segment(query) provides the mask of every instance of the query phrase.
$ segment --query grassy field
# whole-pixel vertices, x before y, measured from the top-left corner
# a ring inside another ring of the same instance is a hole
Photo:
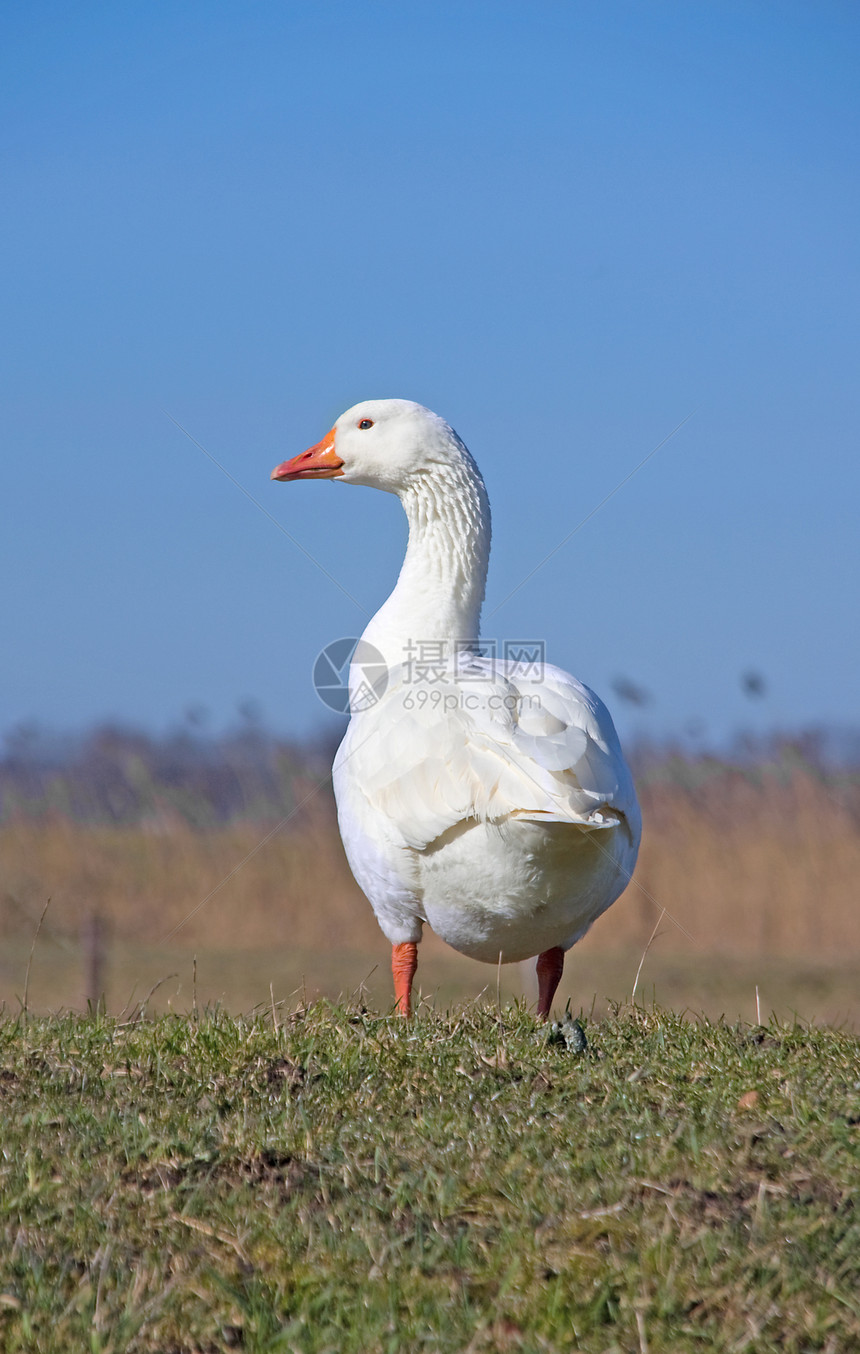
[[[199,829],[176,814],[115,823],[75,819],[45,807],[0,821],[0,934],[30,940],[45,899],[52,897],[49,927],[75,939],[93,910],[104,916],[116,937],[138,944],[159,944],[175,929],[176,946],[202,948],[316,947],[336,932],[344,947],[362,949],[376,929],[372,913],[350,874],[339,839],[330,787],[326,781],[294,815],[241,819]],[[674,949],[751,957],[774,954],[829,958],[860,953],[860,921],[856,882],[860,874],[860,774],[840,779],[803,766],[741,768],[705,761],[666,768],[639,783],[644,822],[642,851],[633,884],[596,930],[604,948],[642,947],[665,908],[665,928]]]
[[[199,1004],[218,1000],[234,1013],[289,996],[347,998],[365,981],[370,1002],[383,1011],[391,996],[387,945],[349,871],[339,839],[327,769],[329,752],[316,758],[267,740],[194,746],[104,734],[66,765],[32,754],[0,763],[0,1002],[18,1011],[31,946],[46,900],[50,898],[30,971],[30,1010],[86,1009],[87,999],[106,999],[109,1012],[128,1010],[158,983],[149,1011],[191,1009],[195,955]],[[860,769],[834,769],[809,749],[778,742],[746,762],[656,753],[636,768],[646,828],[634,883],[570,956],[560,996],[599,1014],[631,994],[640,959],[656,927],[637,990],[665,1007],[750,1019],[769,1014],[860,1026],[860,906]],[[440,1007],[496,989],[495,970],[463,959],[425,935],[418,982]],[[501,972],[503,997],[531,996],[528,978],[515,965]],[[98,920],[103,952],[95,965],[89,939]]]
[[[242,1020],[218,1011],[124,1023],[104,1017],[8,1018],[0,1027],[0,1206],[4,1241],[0,1263],[0,1347],[7,1352],[203,1354],[232,1349],[342,1354],[509,1351],[533,1354],[645,1351],[846,1351],[860,1349],[860,1217],[856,1206],[860,1161],[860,1044],[844,1031],[685,1021],[671,1014],[628,1007],[587,1025],[588,1051],[553,1042],[522,1007],[467,1006],[444,1016],[424,1007],[409,1025],[365,1010],[322,1003]]]
[[[599,935],[587,938],[570,953],[555,1005],[562,1010],[567,1000],[598,1018],[630,998],[639,971],[637,997],[675,1010],[731,1019],[803,1019],[857,1030],[860,1026],[860,988],[857,959],[849,955],[840,961],[795,957],[752,957],[662,951],[668,937],[663,933],[642,961],[642,949],[603,949]],[[389,946],[380,932],[370,934],[366,948],[350,949],[336,943],[306,949],[287,946],[190,951],[185,947],[112,944],[98,990],[107,1012],[129,1018],[144,1002],[147,1015],[190,1012],[197,997],[198,1006],[219,1004],[234,1013],[270,1008],[271,1001],[350,1000],[361,992],[372,1007],[384,1013],[393,1001]],[[428,933],[421,947],[417,987],[425,1002],[437,1010],[479,997],[495,1000],[498,983],[503,1002],[524,997],[534,1005],[537,996],[533,962],[501,968],[466,959]],[[87,959],[78,946],[62,946],[41,934],[33,955],[27,995],[31,1013],[87,1009]],[[0,949],[0,993],[10,1014],[21,1010],[31,942],[11,941]]]

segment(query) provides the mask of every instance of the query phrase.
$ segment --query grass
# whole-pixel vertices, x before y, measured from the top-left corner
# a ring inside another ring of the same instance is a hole
[[[52,811],[0,820],[0,936],[29,943],[46,898],[52,899],[44,933],[75,944],[93,911],[105,918],[116,940],[144,946],[161,945],[170,934],[177,949],[325,948],[335,933],[345,948],[372,950],[379,932],[370,908],[352,878],[340,842],[329,788],[313,797],[294,818],[234,821],[201,830],[178,818],[123,824],[81,821]],[[860,780],[826,780],[807,768],[776,770],[702,763],[694,783],[645,779],[640,787],[645,827],[640,860],[632,886],[594,929],[591,943],[601,950],[642,950],[665,907],[663,947],[686,954],[837,959],[860,954],[860,913],[856,906],[856,880],[860,871]]]
[[[98,1015],[6,1019],[0,1027],[0,1218],[0,1346],[5,1351],[180,1354],[229,1350],[347,1354],[620,1351],[846,1351],[860,1348],[860,1217],[857,1207],[860,1046],[845,1032],[772,1023],[766,1028],[687,1020],[661,1011],[627,1007],[587,1026],[589,1050],[581,1055],[547,1039],[523,1006],[437,1013],[425,1006],[410,1025],[363,1009],[320,1004],[237,1020],[218,1010],[128,1024]]]
[[[198,955],[200,1003],[218,998],[236,1012],[268,1000],[270,981],[277,996],[351,994],[370,972],[370,998],[382,1008],[390,998],[387,948],[368,904],[351,877],[338,835],[330,785],[309,793],[324,777],[328,759],[266,741],[189,745],[104,734],[64,768],[38,756],[0,759],[0,1001],[16,1006],[31,945],[46,899],[51,899],[33,959],[29,997],[33,1011],[79,1006],[106,993],[108,1010],[118,1011],[164,978],[150,1009],[189,1005],[193,956]],[[666,1005],[753,1018],[757,985],[763,1013],[797,1011],[805,1019],[860,1022],[860,994],[854,972],[860,952],[860,912],[855,903],[860,870],[860,775],[856,767],[839,771],[783,742],[753,762],[656,755],[641,762],[638,779],[646,828],[634,882],[571,955],[562,991],[576,1006],[629,996],[639,960],[661,914],[659,934],[645,961],[639,990]],[[496,982],[493,970],[462,959],[427,936],[421,950],[420,982],[444,1003],[473,997]],[[94,934],[100,918],[105,953],[96,984],[87,937]],[[523,991],[519,972],[503,972],[502,992],[511,999]]]
[[[334,943],[322,950],[292,946],[222,950],[151,947],[119,941],[110,944],[98,994],[101,1005],[111,1014],[129,1017],[144,1000],[147,1015],[190,1010],[196,993],[198,1006],[219,1004],[235,1013],[270,1006],[272,991],[276,1000],[350,999],[360,988],[369,1004],[384,1012],[393,1001],[389,946],[380,931],[369,937],[367,949],[350,949]],[[857,960],[849,953],[838,963],[815,959],[742,957],[693,953],[680,956],[662,948],[668,940],[664,932],[645,957],[637,991],[638,999],[717,1018],[757,1020],[756,991],[762,1019],[814,1019],[816,1023],[860,1028],[860,990]],[[537,997],[533,961],[496,968],[461,957],[428,932],[419,952],[418,986],[437,1009],[479,997],[495,999],[497,977],[503,1001]],[[629,1000],[643,950],[607,953],[588,938],[568,955],[558,998],[601,1018],[616,1004]],[[42,929],[33,957],[27,994],[31,1013],[86,1008],[91,988],[85,954],[79,946],[61,946]],[[0,950],[0,998],[12,1012],[23,1004],[25,977],[32,941],[7,941]]]

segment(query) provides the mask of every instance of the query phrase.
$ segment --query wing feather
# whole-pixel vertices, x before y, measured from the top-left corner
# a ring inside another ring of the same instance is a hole
[[[587,830],[617,826],[629,804],[636,805],[632,785],[609,712],[590,690],[559,669],[547,667],[537,674],[520,664],[469,657],[468,666],[448,669],[441,682],[412,686],[399,669],[393,672],[383,699],[353,717],[339,760],[338,778],[351,780],[350,791],[367,800],[366,809],[384,815],[401,844],[423,850],[456,825],[472,820],[499,822],[512,816],[539,821],[569,822]],[[349,773],[354,758],[356,775]]]

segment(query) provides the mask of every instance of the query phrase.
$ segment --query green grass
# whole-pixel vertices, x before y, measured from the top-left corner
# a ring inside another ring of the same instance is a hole
[[[411,1023],[320,1002],[273,1026],[271,1017],[235,1019],[217,1011],[126,1025],[101,1016],[6,1019],[0,1028],[0,1211],[3,1233],[0,1285],[0,1346],[4,1353],[286,1351],[341,1354],[416,1351],[559,1351],[843,1351],[860,1349],[860,1043],[846,1032],[772,1024],[766,1029],[701,1022],[629,1007],[587,1028],[590,1049],[582,1055],[550,1042],[523,1007],[421,1014]]]

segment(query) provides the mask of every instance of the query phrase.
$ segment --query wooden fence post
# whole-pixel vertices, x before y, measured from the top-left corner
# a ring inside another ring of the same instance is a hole
[[[85,969],[85,999],[93,1013],[106,1008],[105,977],[107,962],[107,927],[103,917],[97,910],[93,910],[86,921],[83,936],[83,954]]]

